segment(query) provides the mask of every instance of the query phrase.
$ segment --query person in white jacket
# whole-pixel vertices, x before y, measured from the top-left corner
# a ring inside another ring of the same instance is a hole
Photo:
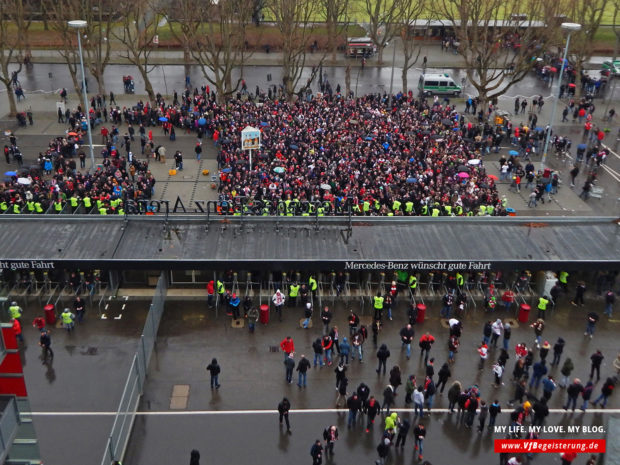
[[[493,348],[497,347],[497,342],[502,333],[503,329],[503,325],[502,320],[498,318],[492,325],[492,334],[490,344]]]
[[[285,301],[285,297],[283,293],[278,288],[272,298],[275,308],[279,318],[279,321],[282,321],[282,309],[284,305]]]

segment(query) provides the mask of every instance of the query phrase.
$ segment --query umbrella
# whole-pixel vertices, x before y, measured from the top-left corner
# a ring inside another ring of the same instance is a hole
[[[195,116],[199,116],[200,114],[200,112],[198,111],[194,111],[193,114]]]
[[[431,138],[437,140],[437,139],[441,139],[443,137],[439,134],[435,134],[431,135]]]
[[[550,67],[550,69],[549,67],[550,71],[554,73],[557,72],[557,68],[555,67]]]
[[[365,137],[365,140],[367,141],[371,141],[374,139],[371,137],[367,137],[369,136]]]
[[[328,184],[324,183],[320,185],[320,188],[324,190],[331,190],[331,186]]]
[[[358,122],[359,121],[355,119],[351,119],[350,122],[352,124],[357,124]]]
[[[263,127],[269,126],[269,123],[267,122],[262,122],[259,124]]]
[[[568,87],[573,88],[577,87],[576,86],[574,83],[570,83],[569,82]]]
[[[510,150],[509,153],[509,155],[514,156],[519,156],[519,152],[515,150]]]
[[[459,177],[463,179],[469,178],[469,174],[464,172],[460,172],[456,175]]]
[[[544,130],[544,128],[539,126],[540,127],[535,127],[535,131],[539,132],[543,132]]]
[[[585,144],[580,144],[576,147],[581,150],[585,150],[587,147],[587,145]],[[8,173],[5,173],[5,175],[8,175]]]
[[[499,180],[498,179],[498,177],[494,175],[488,175],[488,178],[493,179],[495,181]]]
[[[476,166],[480,164],[481,160],[479,159],[472,159],[467,161],[468,165]]]
[[[462,165],[458,167],[457,171],[460,172],[468,172],[469,170],[468,166]]]
[[[70,136],[76,136],[79,135],[75,132],[68,132],[67,135]]]
[[[8,171],[4,173],[4,175],[9,177],[16,176],[17,173],[14,171]]]
[[[231,168],[225,168],[221,170],[221,171],[225,173],[229,173],[231,172]]]
[[[285,172],[285,171],[284,167],[276,167],[272,170],[275,172],[281,174]]]
[[[413,177],[408,177],[410,178],[407,178],[406,182],[411,184],[413,183],[417,183],[417,178]]]
[[[455,127],[454,126],[453,131],[458,131],[461,129],[459,127]]]
[[[163,116],[161,117],[159,117],[159,121],[162,122],[167,122],[168,120],[168,118]]]
[[[290,147],[292,150],[297,150],[298,148],[298,146],[293,144],[291,144]]]
[[[30,185],[32,181],[30,179],[21,177],[17,179],[17,181],[18,183],[24,185]]]
[[[202,118],[198,119],[198,123],[201,127],[202,126],[206,125],[206,120],[205,118]]]
[[[452,125],[452,121],[451,120],[446,118],[441,121],[444,125],[448,126]]]

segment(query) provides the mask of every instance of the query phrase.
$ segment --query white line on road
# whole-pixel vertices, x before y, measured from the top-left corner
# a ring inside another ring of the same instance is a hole
[[[136,415],[143,416],[197,416],[220,415],[246,415],[275,414],[279,412],[276,410],[233,410],[211,411],[197,411],[153,411],[137,412]],[[117,414],[117,412],[108,412],[104,411],[90,412],[71,412],[67,411],[61,412],[53,412],[33,412],[25,415],[40,416],[112,416]],[[620,409],[589,409],[585,412],[569,412],[562,409],[549,409],[549,413],[560,413],[565,414],[574,413],[581,414],[585,413],[606,414],[615,414],[620,413]],[[302,409],[296,410],[292,409],[289,413],[301,414],[324,413],[347,413],[348,409]],[[411,408],[407,409],[398,408],[389,410],[395,412],[402,413],[413,412]],[[432,409],[432,413],[447,413],[450,409],[444,408]]]
[[[620,173],[604,164],[603,164],[601,165],[600,165],[604,170],[608,172],[608,174],[618,182],[620,182]]]
[[[615,156],[620,159],[620,155],[613,151],[609,146],[603,145],[605,148],[609,150],[609,152]]]

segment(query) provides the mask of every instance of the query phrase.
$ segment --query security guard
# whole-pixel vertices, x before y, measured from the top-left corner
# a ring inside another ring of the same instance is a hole
[[[37,214],[42,214],[44,211],[41,203],[39,202],[35,202],[35,209]]]
[[[105,206],[101,206],[99,209],[99,214],[102,215],[107,215],[107,208]]]
[[[558,279],[565,293],[566,292],[568,291],[567,284],[569,273],[565,271],[560,271]]]
[[[23,310],[19,306],[16,301],[12,301],[11,305],[9,308],[9,314],[11,319],[15,319],[19,321],[19,322],[21,326],[21,319],[23,312]]]
[[[461,288],[463,287],[464,281],[464,276],[459,272],[457,272],[456,275],[456,282],[458,287]]]
[[[411,274],[408,281],[410,289],[412,294],[415,294],[417,288],[418,282],[417,277],[415,274]]]
[[[71,196],[70,200],[70,204],[72,208],[73,211],[78,208],[79,200],[75,193]]]
[[[414,203],[410,200],[405,203],[405,213],[408,215],[412,215],[413,213]]]
[[[444,208],[445,214],[448,216],[452,216],[452,207],[449,205],[445,205]]]
[[[401,202],[399,200],[395,199],[393,202],[392,207],[393,212],[395,212],[399,210],[401,205]]]
[[[298,282],[295,282],[289,286],[289,294],[288,307],[292,307],[296,306],[297,300],[297,298],[299,294],[300,286]]]
[[[72,330],[73,330],[74,326],[75,315],[74,314],[70,312],[69,308],[65,308],[61,314],[61,318],[63,325],[65,328],[70,334]]]
[[[434,217],[438,217],[440,214],[440,209],[436,206],[435,205],[432,209],[432,213],[431,216]]]
[[[313,297],[316,297],[316,292],[318,288],[318,284],[314,276],[315,275],[311,275],[308,282],[309,287]]]
[[[59,214],[62,210],[63,206],[61,201],[57,200],[55,201],[54,202],[54,210]]]
[[[547,307],[547,306],[549,302],[548,298],[545,296],[541,296],[540,298],[539,296],[538,309],[538,314],[537,318],[542,318],[544,321]]]
[[[364,215],[369,215],[370,207],[370,202],[367,200],[366,199],[363,203],[363,209]]]
[[[13,206],[13,213],[15,214],[19,214],[21,213],[21,209],[20,204],[16,203],[14,203]]]
[[[427,216],[429,212],[428,211],[428,207],[426,204],[422,206],[421,213],[423,216]]]
[[[35,209],[35,202],[31,200],[28,200],[26,204],[28,212],[30,213],[34,213]]]
[[[383,309],[384,303],[384,298],[379,291],[376,296],[374,298],[374,303],[375,315],[381,315]]]
[[[225,287],[223,283],[218,279],[216,283],[216,290],[218,294],[222,297],[223,297],[226,291],[225,292]]]
[[[91,198],[87,195],[82,199],[83,201],[84,207],[88,210],[92,207]]]
[[[7,202],[3,200],[4,201],[0,202],[0,209],[2,212],[6,212],[4,211],[8,210],[8,206]]]

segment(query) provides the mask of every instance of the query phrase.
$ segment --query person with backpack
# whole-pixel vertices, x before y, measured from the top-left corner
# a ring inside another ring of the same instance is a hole
[[[383,368],[383,375],[387,374],[386,373],[386,364],[387,358],[391,357],[390,356],[390,352],[386,345],[387,344],[382,344],[376,354],[378,361],[378,367],[376,371],[379,375],[381,371],[382,366]]]
[[[600,396],[591,403],[595,405],[602,401],[601,408],[605,408],[607,401],[609,397],[613,392],[615,385],[616,381],[616,377],[608,377],[602,387]]]
[[[313,460],[312,465],[321,465],[322,463],[323,447],[321,442],[318,438],[313,445],[310,450],[310,456],[311,454]]]
[[[281,427],[284,419],[286,423],[287,431],[290,435],[291,432],[289,420],[289,411],[291,407],[290,402],[285,396],[278,405],[279,419],[279,423]]]
[[[213,358],[210,364],[205,368],[210,374],[210,381],[211,389],[215,388],[218,389],[220,388],[219,377],[221,370],[216,358]]]

